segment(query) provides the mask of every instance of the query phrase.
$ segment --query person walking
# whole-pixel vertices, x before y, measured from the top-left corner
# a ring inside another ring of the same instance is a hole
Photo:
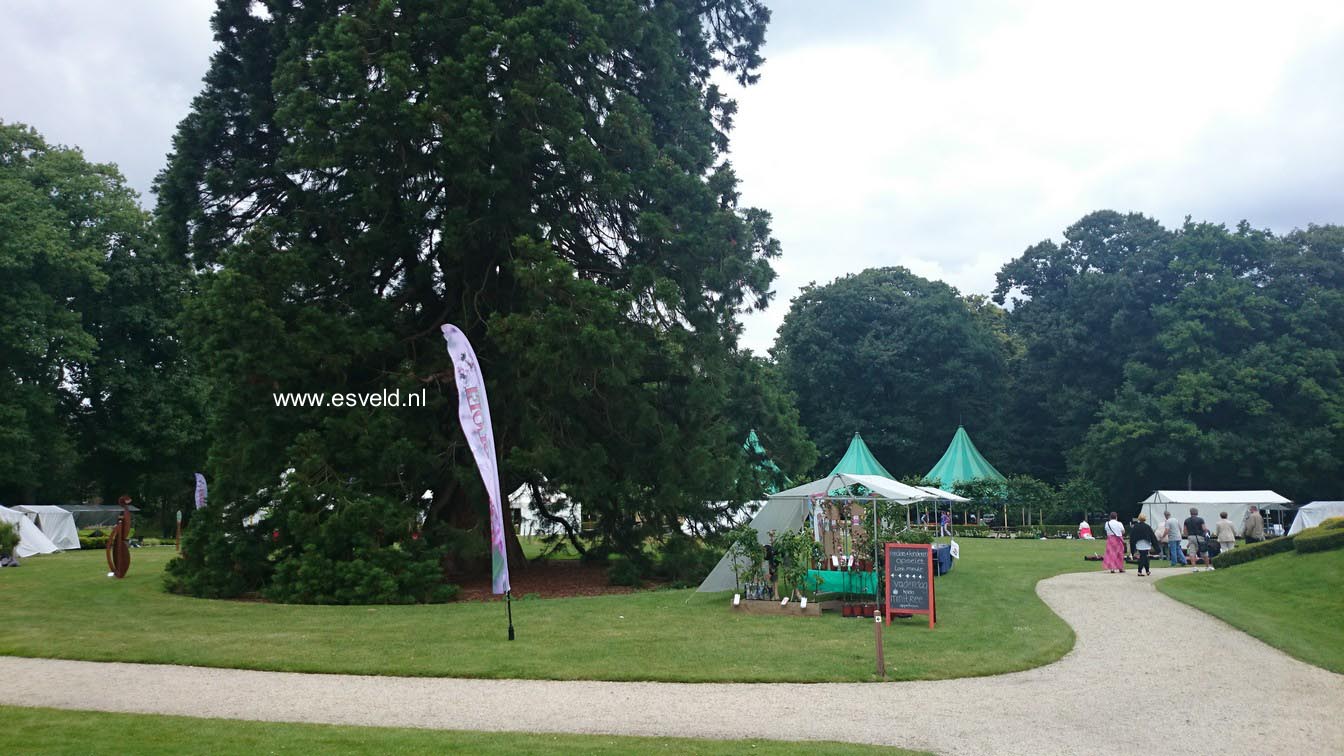
[[[1170,563],[1172,567],[1187,565],[1181,544],[1181,526],[1179,521],[1168,511],[1163,513],[1165,519],[1164,524],[1165,535]]]
[[[940,517],[939,537],[946,536],[950,537],[952,534],[950,525],[951,523],[951,517],[950,512],[943,512]]]
[[[1256,506],[1251,506],[1244,521],[1242,530],[1244,539],[1247,544],[1259,542],[1263,541],[1265,536],[1264,519]]]
[[[1138,558],[1138,576],[1151,576],[1150,554],[1157,542],[1157,537],[1152,528],[1146,521],[1146,515],[1139,513],[1137,522],[1131,529],[1130,537],[1132,551]]]
[[[1199,516],[1197,508],[1192,507],[1189,511],[1190,515],[1182,524],[1182,533],[1187,539],[1187,556],[1191,564],[1196,566],[1196,572],[1201,571],[1198,565],[1199,557],[1203,557],[1209,569],[1213,570],[1207,551],[1207,530],[1204,519]]]
[[[1103,559],[1103,565],[1111,574],[1124,572],[1125,531],[1123,525],[1119,520],[1116,512],[1110,512],[1110,518],[1105,525],[1106,541],[1105,553]]]
[[[1234,548],[1236,535],[1234,527],[1228,518],[1228,512],[1221,512],[1219,521],[1216,523],[1214,536],[1218,542],[1220,549],[1220,553],[1228,551]]]

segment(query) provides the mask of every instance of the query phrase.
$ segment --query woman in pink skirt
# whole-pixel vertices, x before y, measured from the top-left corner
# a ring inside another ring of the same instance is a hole
[[[1119,520],[1116,512],[1110,512],[1110,518],[1105,525],[1106,545],[1103,561],[1103,566],[1111,573],[1124,572],[1124,544],[1125,530]]]

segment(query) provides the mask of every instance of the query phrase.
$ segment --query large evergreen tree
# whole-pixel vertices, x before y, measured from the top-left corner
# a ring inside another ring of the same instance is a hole
[[[881,268],[845,276],[825,285],[805,287],[793,302],[780,330],[774,352],[786,381],[795,396],[802,421],[821,452],[823,473],[843,455],[854,432],[858,431],[880,461],[895,474],[923,474],[938,460],[960,419],[972,424],[986,453],[994,457],[1000,447],[997,429],[1009,348],[996,323],[1000,317],[995,306],[978,299],[964,299],[949,285],[924,279],[903,268]]]
[[[750,426],[776,425],[790,447],[801,443],[786,419],[733,416],[739,312],[768,302],[777,247],[765,212],[739,207],[736,179],[725,158],[734,106],[711,81],[717,70],[748,84],[756,75],[768,12],[754,0],[651,4],[629,0],[305,2],[222,0],[212,21],[220,47],[158,185],[169,244],[197,270],[200,294],[191,307],[194,341],[209,372],[211,465],[224,501],[250,496],[293,467],[284,487],[309,486],[310,499],[289,495],[272,516],[274,560],[301,559],[296,516],[313,523],[337,517],[344,501],[376,497],[379,518],[350,522],[373,551],[403,541],[424,516],[424,539],[442,546],[482,527],[485,498],[455,423],[455,391],[438,325],[455,322],[476,345],[489,389],[506,489],[523,482],[572,496],[597,518],[603,546],[639,556],[644,540],[667,533],[682,518],[707,518],[748,467],[740,446]],[[282,391],[423,390],[432,398],[426,410],[276,408],[271,394]],[[353,553],[331,529],[305,532],[325,560],[350,559]],[[419,495],[428,488],[433,502],[421,513]],[[201,561],[187,571],[227,570]],[[216,527],[241,529],[232,514]]]

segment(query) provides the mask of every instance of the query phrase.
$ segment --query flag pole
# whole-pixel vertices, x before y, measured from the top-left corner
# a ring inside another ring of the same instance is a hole
[[[511,641],[515,640],[515,632],[512,620],[511,607],[511,590],[506,592],[506,601],[508,621],[508,640]]]

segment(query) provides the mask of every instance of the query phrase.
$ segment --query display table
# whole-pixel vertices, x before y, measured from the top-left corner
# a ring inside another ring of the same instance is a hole
[[[953,566],[953,558],[951,554],[951,548],[950,544],[933,544],[933,560],[936,575],[940,575],[945,574],[951,570]]]
[[[822,581],[819,593],[875,594],[876,589],[876,572],[829,570],[809,570],[804,587],[810,590],[815,589],[819,577]],[[954,564],[950,544],[932,544],[932,556],[935,575],[942,575],[950,572]]]

